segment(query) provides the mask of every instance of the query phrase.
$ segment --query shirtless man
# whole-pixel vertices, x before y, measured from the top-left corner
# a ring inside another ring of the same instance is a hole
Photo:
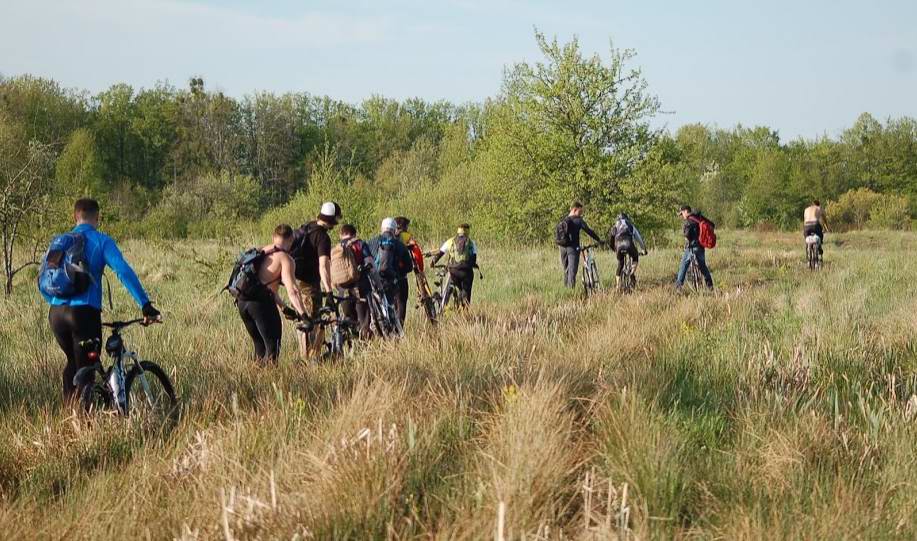
[[[820,205],[820,201],[816,199],[813,204],[807,207],[804,212],[804,238],[809,236],[810,234],[814,234],[818,236],[820,241],[819,246],[820,254],[823,253],[822,246],[824,242],[824,232],[828,230],[825,214]]]
[[[259,266],[259,280],[262,285],[249,295],[238,298],[236,302],[241,318],[253,342],[255,357],[258,362],[264,364],[275,364],[279,355],[282,333],[281,311],[285,317],[293,319],[299,318],[305,311],[295,277],[295,262],[288,253],[293,240],[293,230],[289,225],[283,224],[275,228],[272,239],[273,243],[262,248],[266,255]],[[285,288],[293,308],[287,307],[279,295],[278,289],[281,282]]]

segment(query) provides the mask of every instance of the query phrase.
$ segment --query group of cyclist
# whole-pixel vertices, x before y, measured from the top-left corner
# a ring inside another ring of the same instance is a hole
[[[252,341],[255,358],[264,363],[275,363],[279,356],[283,325],[281,316],[298,322],[314,320],[322,307],[339,302],[339,312],[355,321],[361,338],[372,337],[367,299],[372,288],[371,279],[378,279],[403,328],[409,296],[409,273],[423,273],[425,256],[431,257],[434,266],[445,256],[450,280],[467,303],[471,300],[478,251],[467,223],[458,226],[455,236],[445,241],[436,252],[424,253],[410,231],[410,220],[402,216],[382,219],[379,234],[364,242],[352,224],[341,224],[338,241],[332,241],[331,234],[342,218],[342,208],[335,202],[323,202],[316,218],[295,229],[285,223],[275,227],[270,244],[260,248],[255,285],[236,297],[237,311]],[[68,399],[75,395],[74,374],[91,362],[84,344],[101,342],[102,276],[105,266],[112,269],[140,308],[145,325],[161,321],[161,314],[153,305],[141,283],[112,238],[98,231],[101,210],[97,201],[83,197],[74,203],[74,229],[53,239],[39,274],[39,289],[50,306],[48,324],[67,360],[63,375],[63,395]],[[583,220],[583,204],[575,202],[556,230],[565,287],[575,287],[581,252],[581,235],[583,231],[598,243],[612,247],[618,260],[616,280],[620,280],[626,257],[631,258],[633,270],[648,251],[640,231],[626,213],[619,214],[604,240]],[[713,289],[713,280],[705,258],[704,225],[713,223],[686,205],[680,208],[685,246],[674,285],[680,291],[691,263],[696,264],[707,288]],[[804,211],[804,235],[819,237],[819,254],[827,226],[825,215],[817,199]],[[317,359],[323,345],[320,327],[298,332],[302,358]],[[333,268],[340,274],[350,268],[346,282],[336,277]],[[281,284],[285,290],[289,305],[278,292]]]
[[[640,256],[648,254],[646,245],[637,227],[626,213],[620,212],[604,240],[583,219],[584,206],[579,202],[573,202],[568,215],[557,225],[555,242],[559,246],[563,283],[567,288],[575,288],[580,258],[583,251],[580,233],[585,232],[600,246],[609,246],[617,257],[616,286],[620,284],[627,256],[632,260],[632,280],[636,280],[636,272]],[[678,214],[683,221],[682,232],[685,242],[684,250],[675,278],[675,290],[681,292],[691,265],[696,265],[707,289],[712,291],[714,287],[713,277],[706,262],[706,249],[715,245],[715,237],[709,242],[704,237],[708,226],[711,235],[715,225],[710,220],[694,210],[688,205],[681,205]],[[807,239],[817,237],[817,249],[820,256],[823,252],[824,233],[827,229],[826,214],[816,198],[804,211],[803,236]]]

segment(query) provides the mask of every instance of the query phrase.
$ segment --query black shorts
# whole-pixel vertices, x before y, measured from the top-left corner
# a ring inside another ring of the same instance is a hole
[[[823,243],[824,237],[824,232],[821,223],[815,223],[813,224],[809,223],[804,225],[803,232],[804,238],[812,234],[816,234]]]

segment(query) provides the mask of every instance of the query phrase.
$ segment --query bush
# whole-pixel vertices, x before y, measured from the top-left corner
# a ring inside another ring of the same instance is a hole
[[[307,189],[295,195],[289,202],[266,213],[260,221],[260,229],[265,235],[269,235],[277,224],[286,223],[294,227],[315,219],[319,212],[322,203],[326,201],[334,201],[341,205],[343,216],[341,223],[353,223],[364,238],[368,237],[370,231],[375,232],[380,219],[377,215],[376,190],[372,185],[360,177],[352,181],[345,179],[339,171],[314,172]]]
[[[868,222],[869,227],[877,229],[889,229],[898,230],[909,229],[911,222],[911,218],[909,212],[909,202],[907,197],[888,194],[882,196],[875,204],[871,210]]]
[[[859,188],[845,193],[835,202],[829,202],[826,208],[829,224],[836,230],[862,229],[866,227],[882,229],[906,229],[910,226],[909,203],[907,197],[890,194],[879,194],[867,188]]]
[[[258,211],[259,186],[252,177],[225,173],[207,174],[192,181],[172,184],[166,188],[160,201],[148,214],[140,230],[141,234],[165,238],[181,238],[193,234],[205,233],[209,237],[219,237],[234,233],[254,219]]]

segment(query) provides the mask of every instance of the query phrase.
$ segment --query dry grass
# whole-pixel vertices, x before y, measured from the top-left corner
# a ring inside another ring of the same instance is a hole
[[[484,539],[502,533],[506,539],[789,538],[917,538],[917,430],[917,315],[916,235],[896,234],[879,243],[875,234],[851,234],[829,240],[826,269],[817,275],[804,271],[797,237],[726,232],[710,260],[719,294],[679,297],[668,288],[679,256],[673,249],[655,252],[641,263],[641,292],[622,298],[612,294],[586,302],[559,287],[554,251],[481,248],[487,278],[476,285],[476,307],[466,316],[454,316],[434,333],[412,313],[407,338],[398,344],[368,344],[349,362],[315,367],[299,363],[288,327],[280,368],[265,371],[251,364],[248,340],[228,299],[213,296],[222,278],[195,260],[227,260],[232,248],[209,241],[179,245],[133,241],[122,247],[167,314],[167,325],[129,333],[129,343],[170,370],[182,396],[182,419],[169,427],[152,427],[103,415],[86,418],[61,408],[58,397],[62,359],[46,326],[47,311],[26,279],[0,305],[0,525],[3,538],[299,539],[390,538]],[[127,297],[117,290],[115,317],[131,314]],[[611,279],[612,258],[602,253],[599,268]]]

